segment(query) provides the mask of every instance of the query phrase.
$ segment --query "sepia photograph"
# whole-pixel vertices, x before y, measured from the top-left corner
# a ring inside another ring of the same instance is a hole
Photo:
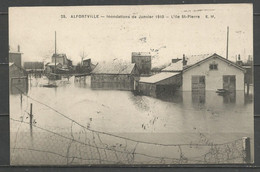
[[[10,164],[19,166],[28,165],[78,165],[82,166],[97,165],[145,165],[216,164],[250,164],[254,162],[254,109],[253,56],[253,4],[207,4],[185,5],[144,5],[100,6],[20,7],[9,7],[9,66],[10,122]]]

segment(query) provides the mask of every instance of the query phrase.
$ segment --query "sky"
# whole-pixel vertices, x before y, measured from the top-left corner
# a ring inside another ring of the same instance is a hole
[[[246,60],[249,55],[253,55],[253,15],[252,4],[207,4],[205,5],[169,5],[129,6],[85,6],[63,7],[13,7],[9,8],[9,45],[11,51],[17,51],[17,46],[20,45],[22,54],[22,61],[50,61],[55,48],[55,30],[57,34],[57,53],[61,53],[65,54],[76,64],[81,61],[84,51],[84,58],[91,58],[94,63],[116,59],[131,62],[131,52],[150,52],[153,57],[152,65],[156,66],[171,62],[171,58],[182,58],[183,54],[188,55],[210,54],[216,53],[226,58],[227,34],[227,27],[229,27],[229,59],[235,61],[237,54],[241,55],[242,60]],[[130,16],[130,18],[108,18],[107,15],[114,16]],[[87,15],[99,16],[99,18],[88,18]],[[139,16],[149,16],[154,18],[139,18]],[[84,15],[84,18],[75,18],[77,15]],[[165,18],[155,18],[158,15]],[[64,14],[67,18],[60,18]],[[136,19],[131,17],[136,15]]]

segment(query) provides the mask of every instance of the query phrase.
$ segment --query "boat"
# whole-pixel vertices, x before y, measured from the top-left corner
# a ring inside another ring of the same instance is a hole
[[[41,86],[51,88],[59,87],[55,84],[45,84]]]
[[[228,91],[230,90],[224,89],[217,89],[216,93],[220,94],[218,95],[223,95],[231,93]]]

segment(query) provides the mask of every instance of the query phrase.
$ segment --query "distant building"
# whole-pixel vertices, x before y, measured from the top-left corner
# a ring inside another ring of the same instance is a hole
[[[233,91],[238,90],[244,90],[244,79],[245,69],[233,62],[216,54],[207,57],[201,60],[201,59],[197,62],[191,65],[191,64],[184,68],[182,72],[182,76],[183,80],[182,89],[184,91],[201,91],[210,90],[215,91],[218,89],[225,89]],[[189,59],[188,62],[189,64]]]
[[[55,63],[46,63],[45,68],[45,72],[48,73],[55,73]],[[56,63],[56,70],[58,70],[62,68],[62,64],[60,63]]]
[[[116,90],[134,90],[136,89],[137,81],[139,78],[139,72],[136,66],[136,64],[132,64],[126,63],[125,64],[119,63],[106,63],[102,64],[98,64],[92,72],[91,77],[91,88],[95,89]]]
[[[132,52],[132,63],[135,63],[141,75],[142,74],[150,74],[151,70],[151,54],[148,52]]]
[[[18,48],[17,52],[9,52],[9,63],[14,63],[16,66],[21,67],[22,67],[22,53],[20,51],[20,47],[18,44]]]
[[[81,65],[89,67],[90,65],[91,67],[91,59],[90,58],[88,59],[84,59],[82,63],[84,63]]]
[[[96,66],[97,65],[94,65],[91,61],[90,57],[89,59],[84,59],[82,62],[83,73],[91,72]]]
[[[159,98],[164,96],[165,95],[170,94],[177,90],[181,85],[182,81],[181,80],[181,73],[179,72],[161,72],[163,73],[156,74],[149,77],[141,77],[138,86],[138,91],[145,95]]]
[[[60,63],[61,64],[63,68],[68,68],[72,66],[72,61],[67,58],[66,54],[53,54],[52,59],[52,63],[55,63],[55,58],[56,60],[56,64]]]
[[[28,89],[28,75],[27,73],[22,67],[18,66],[14,63],[9,63],[9,85],[11,93],[12,94],[27,93]]]

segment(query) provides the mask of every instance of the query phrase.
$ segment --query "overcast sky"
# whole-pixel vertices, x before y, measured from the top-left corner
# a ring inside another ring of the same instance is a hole
[[[191,55],[214,53],[226,57],[227,27],[229,25],[229,59],[234,60],[236,55],[241,54],[241,59],[247,59],[248,55],[253,55],[253,13],[251,4],[243,4],[215,5],[175,5],[153,6],[121,6],[57,7],[23,7],[9,8],[9,44],[12,51],[17,51],[17,45],[19,44],[21,48],[23,61],[50,61],[50,58],[54,52],[54,32],[57,31],[57,52],[66,54],[75,64],[81,60],[81,55],[84,51],[93,62],[108,61],[116,58],[131,61],[131,52],[151,52],[155,57],[153,61],[154,66],[165,63],[170,62],[172,58],[182,57],[182,54]],[[136,15],[137,19],[115,18],[106,18],[106,15]],[[71,15],[99,15],[99,18],[71,18]],[[139,15],[146,15],[155,16],[151,19],[139,19]],[[182,18],[183,15],[200,16],[200,18]],[[154,17],[159,14],[164,15],[164,19],[159,19]],[[160,49],[157,53],[150,49]],[[59,16],[66,15],[65,19]],[[177,14],[181,18],[176,18]],[[208,14],[209,18],[204,17]]]

